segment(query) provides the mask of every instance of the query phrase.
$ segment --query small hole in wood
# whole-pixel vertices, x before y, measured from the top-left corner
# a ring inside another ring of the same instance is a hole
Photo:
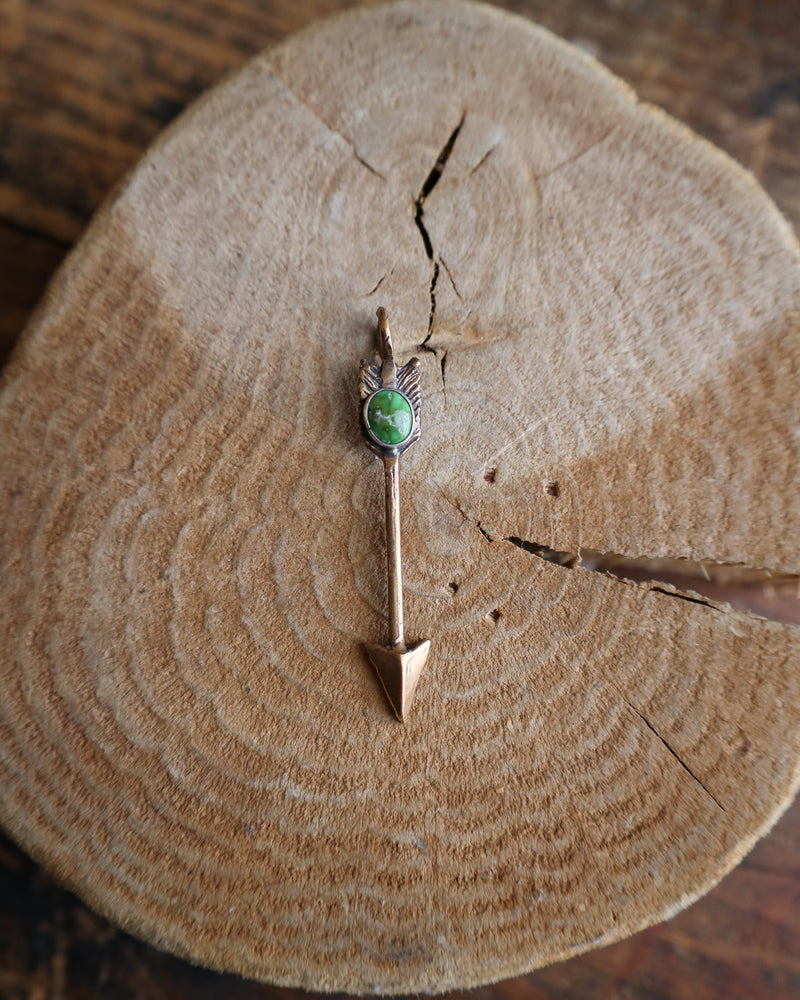
[[[546,484],[545,490],[546,494],[552,497],[557,498],[560,492],[559,483],[553,481]]]
[[[453,594],[457,593],[459,586],[456,582],[450,582],[448,585]]]
[[[494,467],[491,469],[487,470],[483,477],[486,482],[490,483],[494,483],[496,479],[497,471]]]
[[[501,617],[501,613],[498,608],[493,610],[489,612],[487,617],[491,618],[496,623]]]

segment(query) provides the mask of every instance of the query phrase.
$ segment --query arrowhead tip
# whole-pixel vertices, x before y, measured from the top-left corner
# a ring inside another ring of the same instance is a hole
[[[430,640],[424,640],[414,647],[390,647],[374,644],[366,645],[366,651],[376,671],[393,710],[400,721],[404,722],[413,700],[421,672],[425,664],[431,645]]]

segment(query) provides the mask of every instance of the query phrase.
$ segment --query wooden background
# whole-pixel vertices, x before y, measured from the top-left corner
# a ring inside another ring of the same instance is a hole
[[[112,5],[102,0],[0,1],[0,296],[0,352],[8,351],[49,278],[104,196],[136,161],[154,136],[193,98],[257,52],[317,17],[347,6],[335,0],[212,0],[119,0]],[[586,48],[634,87],[643,98],[662,106],[752,169],[794,226],[800,225],[800,7],[797,1],[658,3],[641,0],[563,0],[558,4],[531,1],[505,4]],[[471,996],[677,998],[800,997],[800,808],[796,804],[768,838],[710,895],[674,920],[609,948],[477,992]],[[0,844],[0,998],[163,997],[267,998],[292,994],[196,969],[120,933],[50,881],[6,839]]]

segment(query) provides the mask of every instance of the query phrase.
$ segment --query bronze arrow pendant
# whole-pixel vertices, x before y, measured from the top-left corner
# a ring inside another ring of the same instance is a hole
[[[396,365],[386,311],[381,307],[377,312],[380,365],[362,361],[359,379],[361,426],[366,443],[383,460],[385,479],[386,533],[390,630],[390,642],[386,645],[366,644],[366,651],[375,668],[392,708],[400,721],[405,721],[413,699],[419,678],[430,648],[430,639],[408,647],[404,635],[401,556],[399,465],[400,455],[420,438],[419,359],[413,358],[400,368]]]

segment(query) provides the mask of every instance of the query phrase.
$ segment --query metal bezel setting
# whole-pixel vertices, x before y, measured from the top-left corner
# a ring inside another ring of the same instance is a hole
[[[361,413],[362,417],[361,423],[365,436],[370,444],[382,454],[398,455],[414,441],[414,434],[417,424],[417,418],[412,402],[405,393],[396,388],[382,387],[373,392],[364,400]],[[404,440],[395,444],[388,444],[380,440],[373,432],[368,420],[368,407],[372,399],[379,393],[385,391],[396,392],[404,399],[409,406],[412,418],[412,423],[408,434]]]

